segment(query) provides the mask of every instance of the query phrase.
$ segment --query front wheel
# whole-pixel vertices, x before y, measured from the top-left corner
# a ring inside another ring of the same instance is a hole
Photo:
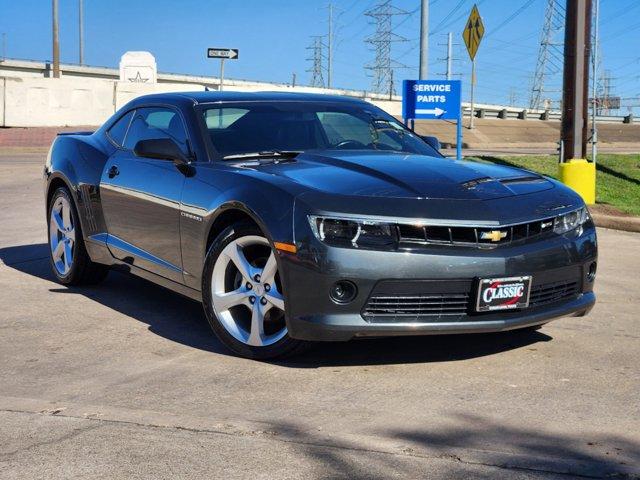
[[[307,343],[289,337],[285,317],[285,301],[282,282],[279,272],[275,253],[268,240],[256,225],[245,223],[238,223],[228,228],[220,234],[209,249],[205,262],[202,290],[205,313],[213,330],[222,343],[234,352],[242,356],[255,359],[266,359],[291,355],[300,352]]]

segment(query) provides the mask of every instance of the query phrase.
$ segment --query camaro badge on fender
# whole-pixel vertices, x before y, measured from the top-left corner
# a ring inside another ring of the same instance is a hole
[[[203,221],[202,217],[182,211],[181,214],[182,216],[196,221],[201,222]]]

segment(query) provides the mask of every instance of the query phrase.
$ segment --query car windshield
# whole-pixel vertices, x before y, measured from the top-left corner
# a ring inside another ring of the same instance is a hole
[[[380,109],[372,105],[347,104],[335,102],[288,101],[260,102],[232,102],[203,108],[202,112],[209,138],[215,151],[223,158],[262,152],[301,152],[323,150],[364,150],[389,151],[438,156],[442,156],[393,117]]]

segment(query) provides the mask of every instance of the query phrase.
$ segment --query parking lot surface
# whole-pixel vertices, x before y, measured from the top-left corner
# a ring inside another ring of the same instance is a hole
[[[263,363],[233,357],[214,339],[198,304],[139,279],[113,272],[103,284],[88,288],[68,288],[55,283],[49,270],[41,175],[44,155],[0,155],[0,478],[7,478],[390,478],[640,478],[640,234],[599,230],[600,256],[597,284],[598,305],[588,317],[556,320],[538,332],[365,340],[341,344],[318,344],[310,352],[286,361]]]

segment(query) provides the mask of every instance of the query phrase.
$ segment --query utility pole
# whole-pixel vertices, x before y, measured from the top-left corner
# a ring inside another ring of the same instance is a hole
[[[594,0],[594,18],[593,25],[594,27],[593,42],[591,50],[592,68],[592,76],[591,80],[592,84],[592,116],[591,133],[592,155],[592,162],[596,165],[597,155],[597,126],[596,122],[597,100],[597,74],[599,39],[599,0]]]
[[[561,155],[559,171],[561,181],[578,193],[588,205],[596,202],[596,171],[594,163],[587,161],[586,156],[588,136],[589,104],[588,98],[589,82],[589,66],[591,42],[592,0],[567,0],[564,55],[563,89],[561,135]]]
[[[60,78],[59,50],[59,25],[58,4],[58,0],[52,0],[52,13],[53,23],[52,27],[53,41],[53,78]]]
[[[428,50],[429,28],[428,22],[429,18],[429,0],[421,0],[421,13],[420,36],[420,50],[419,73],[419,79],[424,80],[428,78]]]
[[[84,64],[84,23],[83,0],[79,0],[79,64],[82,65]]]
[[[509,97],[509,106],[515,106],[517,96],[516,91],[517,90],[513,87],[510,88]]]
[[[588,98],[590,30],[591,20],[591,0],[567,0],[564,55],[565,60],[563,80],[562,125],[562,140],[564,145],[565,159],[586,159],[586,149],[588,125]]]
[[[446,78],[447,80],[451,80],[452,74],[452,46],[453,48],[452,39],[452,32],[448,32],[447,49],[447,59]]]
[[[3,32],[2,35],[2,61],[6,60],[6,33]]]
[[[445,64],[445,72],[436,74],[439,76],[442,76],[449,80],[453,79],[454,75],[453,70],[453,63],[456,59],[453,54],[453,48],[456,44],[453,43],[453,32],[446,33],[447,43],[438,43],[439,46],[444,46],[446,50],[445,51],[445,56],[437,59],[439,61],[443,61]]]
[[[327,66],[327,87],[332,89],[333,51],[333,3],[330,2],[328,6],[329,11],[328,28],[328,43]]]
[[[295,87],[296,85],[296,73],[294,73],[296,72],[292,73],[292,87]]]

